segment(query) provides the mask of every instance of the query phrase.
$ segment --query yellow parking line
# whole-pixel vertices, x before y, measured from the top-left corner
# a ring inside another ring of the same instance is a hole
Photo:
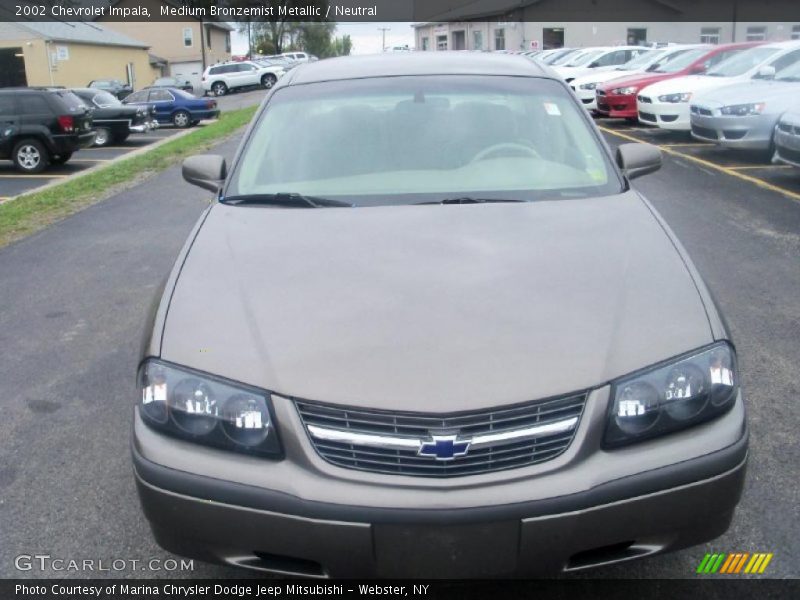
[[[35,179],[52,178],[65,178],[70,175],[36,174],[38,175],[22,174],[0,174],[0,178],[31,178]]]
[[[735,170],[758,169],[791,169],[795,167],[788,165],[746,165],[730,166],[727,168]]]
[[[665,146],[657,146],[665,153],[691,161],[704,166],[724,173],[759,186],[763,188],[783,194],[796,200],[800,200],[800,193],[795,192],[769,183],[765,181],[734,170],[697,157],[682,153]],[[640,144],[641,140],[623,133],[617,132],[604,127],[598,127],[603,131]]]
[[[664,144],[663,147],[709,147],[714,145],[710,143],[695,142],[693,143],[684,143]]]

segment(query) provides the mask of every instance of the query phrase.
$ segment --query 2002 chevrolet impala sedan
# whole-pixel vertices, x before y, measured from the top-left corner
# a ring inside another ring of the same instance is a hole
[[[611,564],[705,542],[726,531],[741,493],[747,455],[747,429],[734,347],[719,311],[688,256],[661,217],[628,180],[659,168],[660,152],[650,145],[623,144],[613,156],[576,98],[548,69],[513,55],[423,53],[319,61],[293,69],[266,97],[229,168],[220,156],[196,156],[184,162],[184,178],[218,194],[189,237],[151,315],[139,370],[140,395],[135,413],[133,455],[140,500],[158,543],[177,554],[261,570],[307,576],[463,577],[524,576]]]

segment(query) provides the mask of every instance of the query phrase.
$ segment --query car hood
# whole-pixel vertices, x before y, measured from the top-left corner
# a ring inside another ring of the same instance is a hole
[[[797,104],[797,98],[800,87],[794,82],[762,81],[757,80],[725,86],[705,91],[693,97],[692,104],[714,107],[747,103],[765,102],[767,110],[773,114],[777,109],[781,112]]]
[[[632,191],[612,197],[508,204],[401,206],[364,208],[288,209],[215,205],[197,234],[174,289],[164,327],[161,358],[294,397],[348,405],[399,410],[441,412],[468,410],[543,398],[601,385],[609,380],[712,341],[710,325],[695,284],[673,244],[640,196]]]
[[[660,95],[674,93],[683,93],[690,92],[694,94],[702,91],[715,89],[729,86],[742,80],[732,77],[717,77],[701,75],[688,75],[669,79],[658,82],[648,87],[646,93],[652,95]]]
[[[643,71],[622,71],[614,69],[610,70],[604,70],[599,72],[595,69],[592,69],[590,73],[575,78],[571,83],[574,85],[579,85],[589,83],[604,83],[613,80],[630,77],[632,75]]]

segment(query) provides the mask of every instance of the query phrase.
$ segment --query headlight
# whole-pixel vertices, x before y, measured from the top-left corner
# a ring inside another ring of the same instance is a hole
[[[611,94],[616,95],[628,95],[637,94],[638,88],[634,86],[629,86],[627,87],[616,88],[611,90]]]
[[[672,103],[684,103],[689,101],[692,96],[692,92],[686,93],[675,93],[658,96],[658,100],[661,102]]]
[[[707,421],[729,410],[733,405],[738,389],[734,350],[726,343],[718,343],[707,348],[673,360],[644,372],[613,382],[611,390],[611,409],[604,439],[606,447],[618,446],[661,435]]]
[[[597,84],[596,82],[592,83],[587,83],[579,85],[580,90],[581,89],[588,90],[593,90],[596,88]]]
[[[720,110],[720,115],[733,116],[745,116],[754,115],[762,113],[765,107],[765,103],[748,103],[746,104],[730,105],[722,107]]]
[[[140,413],[145,423],[163,433],[201,444],[247,453],[278,458],[282,456],[269,396],[265,391],[152,359],[142,365],[139,375],[139,385],[141,393]]]

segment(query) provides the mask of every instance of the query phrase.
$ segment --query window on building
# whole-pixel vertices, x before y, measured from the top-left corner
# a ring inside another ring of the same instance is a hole
[[[793,40],[800,40],[800,25],[795,25],[792,27],[791,38]]]
[[[495,46],[495,50],[506,50],[505,37],[505,29],[500,28],[494,30]]]
[[[421,47],[423,51],[427,51],[430,49],[429,44],[429,37],[422,37],[421,40]]]
[[[720,44],[720,27],[702,27],[700,35],[700,43],[705,44]]]
[[[227,32],[225,38],[225,49],[227,53],[231,53],[231,39],[230,32]]]
[[[452,50],[466,50],[466,34],[464,30],[460,30],[458,31],[453,31],[451,35],[452,35]]]
[[[627,41],[628,45],[642,45],[646,44],[647,40],[647,28],[628,28],[627,33]]]
[[[746,33],[746,41],[766,41],[766,26],[752,26],[747,28]]]
[[[183,42],[185,47],[193,47],[193,30],[191,27],[183,28]]]
[[[212,46],[212,42],[211,27],[206,26],[206,45],[209,50]]]
[[[473,50],[483,50],[483,31],[473,31]]]
[[[448,44],[447,35],[440,35],[436,37],[437,46],[437,50],[444,51],[448,49]]]

